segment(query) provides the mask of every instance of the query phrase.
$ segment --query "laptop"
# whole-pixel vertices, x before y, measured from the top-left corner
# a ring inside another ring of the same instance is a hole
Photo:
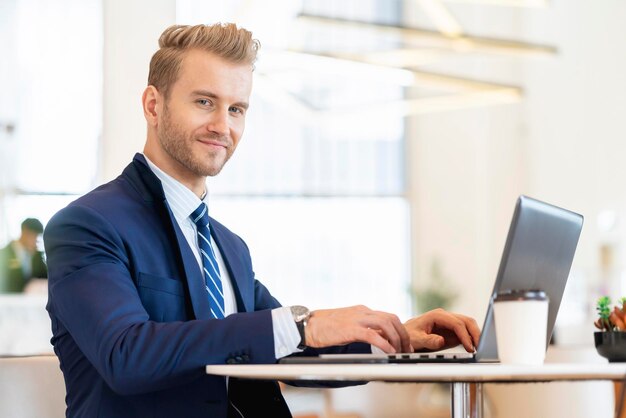
[[[279,363],[389,363],[450,362],[498,362],[498,355],[493,314],[493,301],[498,293],[508,290],[535,289],[544,291],[549,299],[549,306],[546,342],[549,344],[583,224],[583,216],[579,214],[521,195],[517,200],[495,283],[491,295],[480,339],[475,353],[460,352],[458,348],[426,353],[422,352],[387,354],[324,354],[317,357],[294,356],[281,359]]]

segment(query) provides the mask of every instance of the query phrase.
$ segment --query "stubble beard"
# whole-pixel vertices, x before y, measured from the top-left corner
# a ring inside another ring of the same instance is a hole
[[[219,152],[207,152],[202,155],[195,155],[191,145],[198,140],[191,134],[187,135],[180,125],[172,121],[170,113],[165,105],[161,125],[157,135],[160,145],[169,156],[192,173],[196,175],[205,177],[214,176],[220,173],[226,162],[230,159],[233,152],[226,148],[226,157],[220,157]],[[202,138],[218,140],[223,143],[229,143],[230,141],[220,135],[208,133]],[[224,161],[218,161],[222,158]]]

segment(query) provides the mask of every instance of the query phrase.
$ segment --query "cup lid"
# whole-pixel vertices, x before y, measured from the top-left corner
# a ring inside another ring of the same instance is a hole
[[[520,289],[515,290],[505,290],[498,293],[494,298],[494,302],[507,301],[535,300],[544,301],[549,299],[545,292],[541,290],[535,289]]]

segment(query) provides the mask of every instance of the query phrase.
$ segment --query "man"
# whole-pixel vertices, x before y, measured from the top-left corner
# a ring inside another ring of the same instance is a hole
[[[33,278],[47,278],[47,268],[43,258],[43,253],[37,249],[37,244],[38,238],[43,232],[43,225],[38,219],[32,218],[26,218],[21,225],[21,233],[19,239],[12,241],[5,247],[0,250],[0,293],[11,293],[22,292],[29,281]]]
[[[231,25],[171,26],[160,36],[160,48],[151,59],[148,84],[141,98],[148,129],[143,155],[139,154],[117,179],[90,192],[55,215],[46,229],[45,242],[50,271],[48,310],[52,321],[54,347],[66,380],[68,417],[290,417],[276,382],[251,382],[205,375],[203,365],[230,363],[273,363],[286,355],[315,355],[321,352],[370,352],[372,346],[387,352],[439,348],[460,342],[472,351],[480,333],[473,319],[437,310],[402,324],[395,315],[374,311],[362,306],[309,312],[303,306],[283,307],[254,276],[250,255],[243,240],[206,214],[206,177],[217,175],[236,149],[242,135],[252,84],[252,73],[258,45],[249,32]]]

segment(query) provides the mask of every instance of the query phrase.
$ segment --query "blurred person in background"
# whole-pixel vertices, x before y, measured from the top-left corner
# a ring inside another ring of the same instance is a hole
[[[47,278],[48,273],[46,264],[44,260],[43,252],[38,250],[38,240],[44,229],[42,224],[37,218],[26,218],[21,225],[21,233],[19,239],[11,241],[9,244],[0,250],[0,293],[11,293],[22,292],[30,281],[35,278]]]

